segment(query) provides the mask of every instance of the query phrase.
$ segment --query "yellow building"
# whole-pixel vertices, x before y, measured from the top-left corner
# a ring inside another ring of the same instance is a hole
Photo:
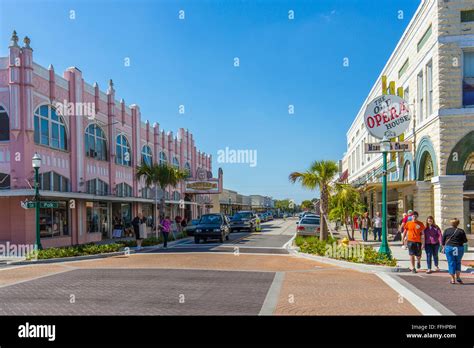
[[[347,133],[347,150],[341,162],[344,179],[360,189],[371,215],[380,210],[382,162],[381,155],[365,154],[365,143],[380,142],[367,133],[364,123],[365,106],[384,90],[390,94],[402,95],[409,105],[412,117],[408,130],[398,139],[412,142],[412,151],[397,155],[393,154],[389,156],[388,189],[388,204],[389,228],[395,229],[404,211],[415,208],[423,220],[431,214],[443,228],[447,227],[451,218],[456,217],[460,219],[463,227],[469,234],[474,231],[470,224],[474,222],[474,2],[470,0],[453,0],[447,1],[425,0],[421,3],[359,111]]]

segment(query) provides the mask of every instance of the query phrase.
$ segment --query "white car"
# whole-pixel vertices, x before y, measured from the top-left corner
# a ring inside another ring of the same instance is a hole
[[[320,217],[315,215],[313,216],[307,216],[303,217],[300,221],[297,222],[296,234],[299,235],[311,235],[315,236],[319,234],[320,230]]]

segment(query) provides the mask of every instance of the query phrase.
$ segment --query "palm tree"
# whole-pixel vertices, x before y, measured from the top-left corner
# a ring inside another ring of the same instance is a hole
[[[346,226],[346,232],[350,240],[354,240],[354,236],[353,215],[360,215],[365,211],[365,206],[361,200],[359,191],[352,186],[348,184],[336,183],[333,189],[334,193],[330,200],[330,205],[329,218],[332,220],[340,220],[342,224]],[[349,232],[348,226],[351,226],[351,235]]]
[[[300,182],[303,187],[312,190],[319,189],[320,193],[320,204],[321,228],[320,239],[323,240],[327,239],[328,233],[328,228],[326,219],[326,215],[328,212],[329,199],[330,193],[330,184],[334,177],[338,171],[338,166],[336,162],[328,160],[314,161],[306,172],[293,172],[288,176],[291,183]]]
[[[158,229],[157,228],[159,222],[157,218],[158,196],[158,188],[163,190],[168,186],[176,187],[178,183],[188,177],[188,172],[179,169],[167,164],[149,164],[144,162],[139,166],[137,166],[136,175],[137,179],[140,180],[144,178],[146,187],[148,188],[154,185],[155,191],[155,207],[154,211],[155,233],[157,234]],[[163,194],[160,204],[160,213],[164,212],[165,198]]]

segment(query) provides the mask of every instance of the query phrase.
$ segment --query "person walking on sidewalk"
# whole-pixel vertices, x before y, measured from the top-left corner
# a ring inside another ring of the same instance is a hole
[[[382,229],[382,219],[379,212],[376,212],[376,216],[373,219],[373,225],[374,241],[381,241]]]
[[[368,216],[368,212],[365,212],[360,220],[360,226],[361,228],[363,241],[367,241],[368,239],[368,232],[370,225],[371,224],[370,219]]]
[[[455,284],[457,280],[457,283],[464,284],[460,277],[461,269],[461,263],[464,252],[464,244],[467,243],[467,239],[465,231],[457,227],[460,223],[457,218],[453,218],[450,222],[452,227],[446,229],[443,234],[442,239],[443,250],[446,255],[448,263],[448,267],[449,273],[451,277],[451,284]]]
[[[404,227],[404,235],[406,239],[407,243],[406,244],[409,252],[412,269],[410,270],[414,273],[417,273],[416,268],[421,269],[421,260],[423,245],[423,232],[425,228],[424,224],[420,221],[418,221],[418,214],[415,210],[412,216],[412,220],[407,222]],[[415,269],[415,256],[417,260],[417,266]]]
[[[432,263],[432,258],[437,271],[439,271],[439,261],[438,254],[442,240],[442,233],[439,227],[435,223],[433,216],[428,216],[426,222],[426,226],[424,230],[425,249],[427,260],[427,274],[433,273],[431,269]]]
[[[163,245],[164,248],[167,248],[167,245],[169,234],[171,231],[171,221],[169,217],[170,216],[165,216],[165,217],[161,222],[160,226],[162,230],[164,244]]]
[[[132,224],[134,231],[136,239],[137,246],[137,250],[141,250],[142,246],[142,242],[144,238],[144,232],[145,234],[144,228],[145,228],[144,224],[146,223],[146,219],[144,218],[142,213],[140,213],[132,220]]]
[[[412,210],[408,210],[407,214],[404,214],[401,225],[402,237],[402,247],[403,249],[407,249],[406,242],[405,244],[406,237],[405,226],[407,222],[412,220],[413,215],[413,211]]]

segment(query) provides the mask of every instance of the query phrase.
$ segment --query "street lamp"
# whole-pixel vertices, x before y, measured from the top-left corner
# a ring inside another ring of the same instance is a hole
[[[382,140],[380,144],[380,148],[382,152],[383,161],[382,182],[382,242],[378,252],[381,254],[383,254],[391,258],[391,251],[388,244],[387,235],[387,154],[391,149],[390,139],[385,135]]]
[[[39,214],[40,216],[39,207],[40,209],[39,200],[39,169],[41,165],[41,157],[36,153],[35,153],[32,159],[32,165],[35,171],[35,200],[36,222],[36,249],[38,250],[42,250],[42,247],[40,237],[40,233]]]

